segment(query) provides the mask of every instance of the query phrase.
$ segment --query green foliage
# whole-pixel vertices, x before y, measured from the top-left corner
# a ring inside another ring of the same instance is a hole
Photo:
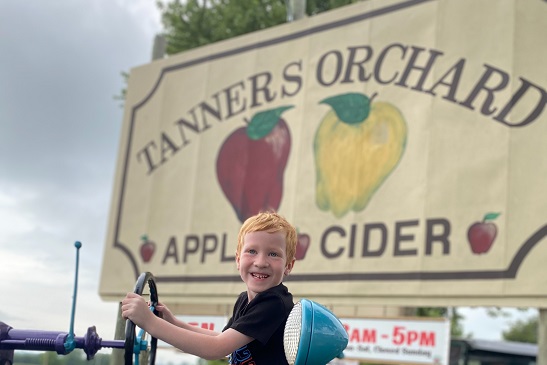
[[[314,15],[319,13],[337,8],[343,6],[358,2],[363,0],[306,0],[306,13],[309,15]]]
[[[280,24],[286,22],[286,8],[283,0],[240,0],[236,1],[222,0],[189,0],[184,2],[177,0],[167,4],[157,3],[160,10],[167,43],[166,54],[172,55],[186,50]]]
[[[287,9],[285,0],[186,0],[175,0],[167,3],[157,0],[156,4],[160,12],[166,40],[166,54],[171,55],[194,48],[281,24],[287,22]],[[306,13],[310,16],[342,6],[357,2],[362,0],[306,0]],[[126,88],[122,88],[120,95],[115,95],[114,99],[124,101],[126,96]],[[126,86],[128,75],[125,71],[121,73]]]
[[[123,102],[125,101],[127,90],[127,88],[123,88],[120,93],[120,95],[115,95],[113,99],[118,100],[122,103],[120,103],[120,107],[123,107]],[[124,84],[127,85],[129,74],[128,72],[121,72],[121,75],[124,81]]]
[[[175,54],[190,49],[284,23],[287,18],[287,9],[285,0],[240,0],[236,1],[224,0],[190,0],[184,1],[176,0],[167,4],[157,1],[157,6],[160,11],[167,43],[166,52],[169,55]],[[313,15],[342,6],[356,2],[360,0],[307,0],[306,5],[306,11],[307,15]]]
[[[451,337],[457,338],[470,337],[470,335],[464,335],[464,331],[462,323],[464,316],[459,313],[455,307],[451,307],[449,310],[449,314],[451,325]]]
[[[503,317],[507,318],[511,316],[512,315],[508,311],[503,308],[499,307],[487,307],[485,309],[488,315],[489,316],[493,318]],[[514,308],[519,311],[524,312],[528,309],[526,308]]]
[[[223,360],[217,360],[207,361],[206,364],[209,365],[224,365],[228,364],[228,361],[225,359],[221,359]]]
[[[416,311],[416,315],[419,317],[443,317],[447,315],[448,309],[445,307],[418,307]]]
[[[461,322],[464,317],[459,313],[455,307],[420,307],[416,309],[416,316],[421,317],[447,317],[450,319],[451,329],[451,337],[463,337],[464,333],[463,326]]]
[[[502,335],[505,340],[510,341],[522,342],[533,343],[537,343],[538,339],[538,326],[539,318],[536,316],[530,318],[526,320],[519,320],[513,323],[508,331],[503,331]]]

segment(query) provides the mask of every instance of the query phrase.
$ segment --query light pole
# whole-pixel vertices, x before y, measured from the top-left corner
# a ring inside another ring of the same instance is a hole
[[[302,19],[305,15],[306,4],[306,0],[285,0],[287,9],[287,22],[293,22],[291,21]]]

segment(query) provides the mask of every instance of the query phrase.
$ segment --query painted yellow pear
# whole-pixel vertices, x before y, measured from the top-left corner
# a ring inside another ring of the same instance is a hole
[[[358,212],[364,209],[374,194],[400,161],[406,146],[407,128],[404,118],[396,107],[386,102],[372,102],[367,96],[359,93],[351,93],[334,96],[320,101],[329,105],[333,108],[326,114],[316,132],[314,143],[314,148],[316,171],[316,204],[321,210],[330,211],[337,217],[341,217],[351,210]]]

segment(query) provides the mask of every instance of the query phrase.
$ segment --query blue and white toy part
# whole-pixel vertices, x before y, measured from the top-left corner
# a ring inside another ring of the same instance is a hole
[[[325,307],[313,301],[307,299],[303,299],[295,304],[287,319],[284,334],[284,349],[286,358],[289,365],[325,365],[336,357],[343,358],[343,351],[346,347],[348,343],[348,334],[339,319]]]

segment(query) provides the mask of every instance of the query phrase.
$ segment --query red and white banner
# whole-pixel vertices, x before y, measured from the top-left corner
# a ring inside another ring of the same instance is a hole
[[[367,362],[382,362],[402,364],[437,364],[441,365],[448,364],[450,337],[450,322],[445,319],[420,318],[402,319],[357,319],[340,319],[349,334],[349,342],[344,354],[346,358],[363,360]]]

